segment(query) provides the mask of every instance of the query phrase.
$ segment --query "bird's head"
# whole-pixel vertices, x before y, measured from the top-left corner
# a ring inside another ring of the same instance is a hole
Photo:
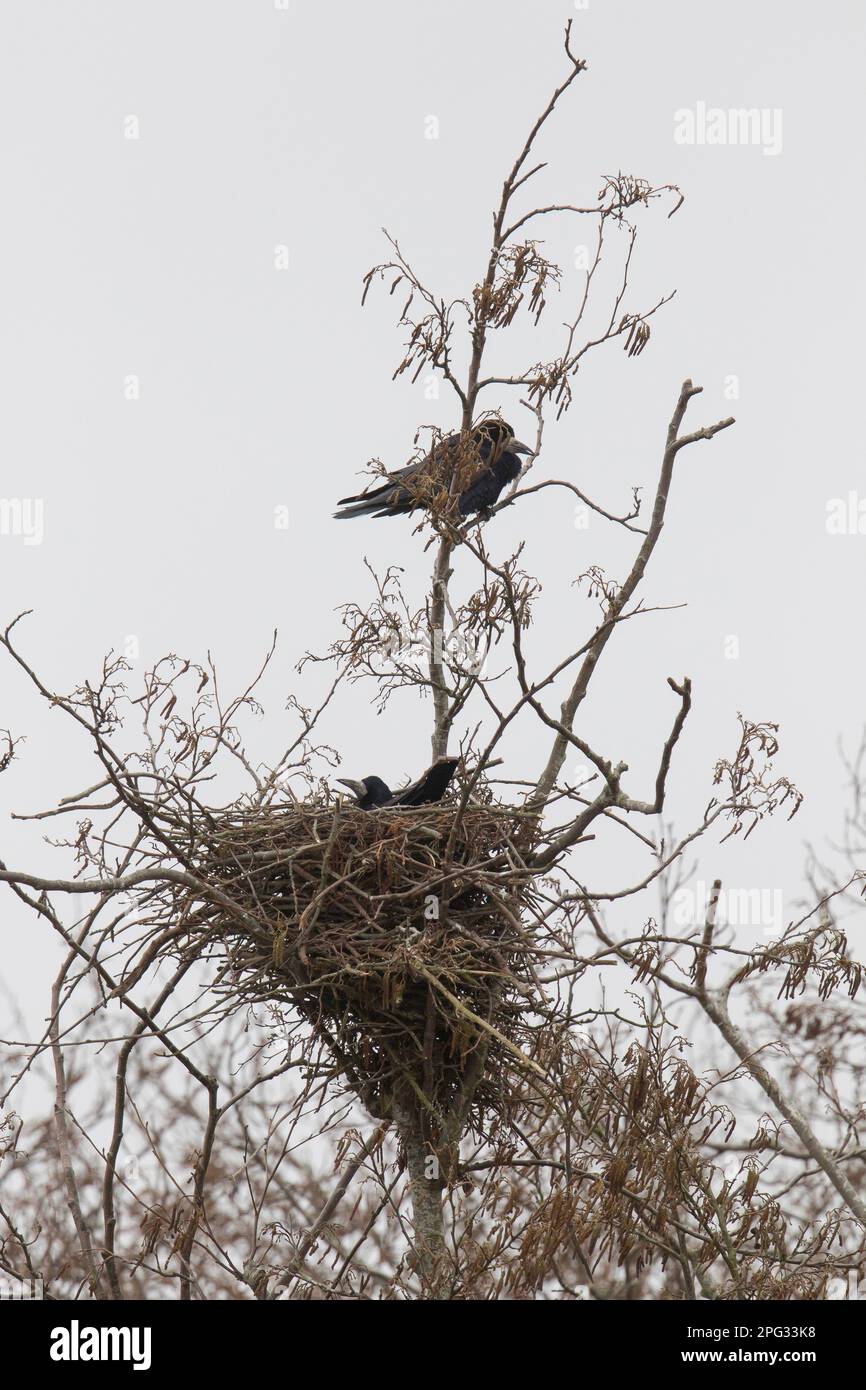
[[[473,430],[472,437],[482,457],[487,458],[491,457],[496,458],[507,452],[517,454],[534,455],[534,449],[515,438],[513,428],[500,417],[489,417]]]
[[[392,794],[390,789],[381,778],[374,775],[357,780],[344,778],[336,779],[341,785],[345,786],[355,795],[358,806],[367,809],[374,806],[383,805],[391,799]]]

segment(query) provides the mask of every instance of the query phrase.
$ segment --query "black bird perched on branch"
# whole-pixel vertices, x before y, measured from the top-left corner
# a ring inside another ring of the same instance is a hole
[[[389,473],[385,482],[360,494],[342,499],[337,505],[344,509],[333,514],[338,520],[365,515],[379,517],[406,514],[418,508],[428,508],[434,503],[446,505],[454,471],[459,469],[458,509],[462,517],[491,508],[507,485],[518,477],[522,467],[519,455],[531,455],[535,451],[515,438],[512,427],[497,416],[481,422],[465,438],[456,433],[440,440],[426,456],[393,473]]]
[[[414,807],[440,801],[448,788],[458,763],[458,759],[442,759],[433,764],[419,779],[400,791],[394,793],[382,779],[375,775],[366,777],[358,781],[351,779],[336,779],[343,785],[347,787],[355,794],[357,807],[367,810],[388,806]]]

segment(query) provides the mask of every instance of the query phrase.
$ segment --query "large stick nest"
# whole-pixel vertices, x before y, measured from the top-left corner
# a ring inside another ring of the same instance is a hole
[[[525,864],[537,831],[537,819],[514,808],[470,805],[459,814],[454,804],[374,811],[310,803],[285,807],[231,812],[188,828],[188,865],[208,891],[176,888],[172,914],[191,948],[221,957],[218,982],[240,1001],[271,1004],[310,1023],[353,1088],[374,1115],[393,1116],[396,1096],[407,1096],[439,1125],[470,1088],[463,1083],[474,1068],[472,1116],[505,1106],[504,1078],[515,1070],[532,997],[533,939],[524,922],[532,896],[532,876]]]

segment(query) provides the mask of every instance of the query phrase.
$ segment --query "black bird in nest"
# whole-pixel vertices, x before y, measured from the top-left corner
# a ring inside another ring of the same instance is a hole
[[[491,417],[474,427],[468,435],[453,434],[439,441],[427,455],[401,469],[386,475],[386,481],[357,495],[341,499],[334,517],[341,519],[371,515],[377,517],[408,514],[418,508],[443,507],[447,505],[453,474],[458,469],[460,491],[457,497],[457,507],[462,518],[492,508],[506,486],[518,478],[523,467],[519,455],[532,455],[535,451],[515,438],[512,427],[499,417]]]
[[[456,769],[459,760],[447,758],[436,761],[417,781],[394,793],[382,779],[374,775],[365,777],[359,781],[351,779],[336,779],[343,785],[349,788],[355,795],[358,808],[368,810],[394,806],[413,807],[440,801],[447,790]]]

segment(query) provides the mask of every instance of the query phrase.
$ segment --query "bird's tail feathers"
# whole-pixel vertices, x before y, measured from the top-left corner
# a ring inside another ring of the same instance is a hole
[[[394,508],[383,507],[383,502],[380,498],[362,502],[357,502],[350,505],[338,504],[343,510],[333,512],[334,519],[349,519],[360,516],[388,516],[396,513],[398,509]]]

